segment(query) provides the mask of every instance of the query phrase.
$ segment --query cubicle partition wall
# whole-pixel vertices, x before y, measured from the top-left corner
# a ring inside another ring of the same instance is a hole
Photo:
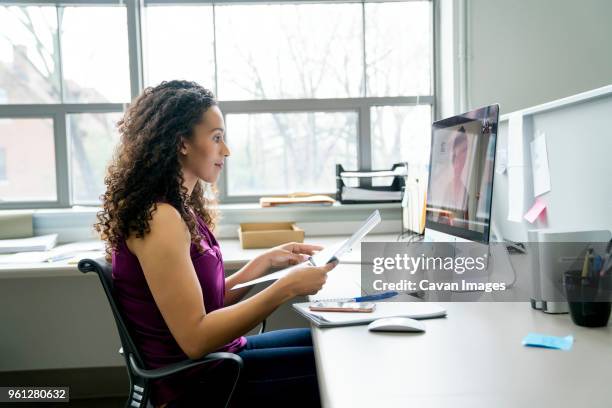
[[[612,229],[612,85],[504,115],[500,119],[497,148],[497,159],[492,208],[494,226],[503,239],[518,242],[527,242],[527,230],[544,228],[565,229]],[[541,177],[541,172],[535,172],[532,165],[531,144],[537,137],[544,137],[545,141],[550,177],[550,191],[537,197],[546,205],[546,210],[532,224],[522,216],[535,204],[534,175]]]

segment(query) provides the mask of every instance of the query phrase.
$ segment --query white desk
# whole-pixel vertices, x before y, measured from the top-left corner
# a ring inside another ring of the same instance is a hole
[[[370,333],[365,326],[324,329],[313,328],[313,337],[323,408],[347,407],[505,407],[612,407],[612,327],[589,329],[575,326],[568,315],[548,315],[531,309],[528,303],[488,303],[442,303],[448,312],[447,318],[425,320],[427,331],[423,333]],[[326,286],[315,297],[337,297],[356,295],[361,274],[358,265],[341,265],[330,274]],[[521,340],[529,332],[563,336],[573,334],[576,341],[569,352],[521,346]]]
[[[124,362],[116,352],[119,347],[119,340],[114,322],[108,308],[108,304],[95,274],[83,274],[78,271],[76,264],[69,265],[67,260],[54,263],[11,265],[0,265],[0,320],[2,324],[2,339],[0,343],[0,372],[122,366]],[[238,240],[220,240],[228,274],[237,269],[263,250],[241,250]],[[268,328],[272,330],[280,328],[307,326],[306,322],[296,314],[289,303],[278,308],[268,319]],[[346,237],[309,237],[308,241],[328,245]],[[359,262],[359,250],[355,247],[355,252],[348,255],[344,261]],[[395,240],[393,235],[367,237],[368,239]],[[91,354],[92,348],[99,351]],[[306,301],[302,298],[295,301]]]
[[[60,276],[74,276],[83,275],[78,271],[76,263],[67,260],[50,263],[46,262],[38,263],[16,264],[2,264],[0,261],[0,279],[7,278],[47,277]],[[247,262],[265,251],[267,249],[242,249],[238,239],[220,239],[221,250],[224,258],[224,265],[227,271],[236,271],[246,264]],[[317,236],[305,238],[305,243],[319,244],[323,246],[332,245],[349,237],[346,236]],[[397,235],[391,234],[380,234],[368,236],[363,241],[377,242],[396,241]],[[360,263],[360,250],[358,245],[353,250],[342,258],[343,263]],[[99,257],[103,256],[103,252],[86,252],[83,257]],[[4,255],[0,255],[0,260]]]

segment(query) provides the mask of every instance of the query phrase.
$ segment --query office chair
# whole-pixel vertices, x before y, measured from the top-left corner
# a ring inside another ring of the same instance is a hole
[[[96,260],[83,259],[78,262],[78,269],[83,273],[94,272],[98,275],[112,311],[119,334],[122,347],[119,352],[125,358],[130,384],[130,393],[125,408],[152,408],[149,398],[151,387],[150,380],[159,379],[195,367],[219,361],[227,361],[236,365],[236,373],[233,385],[226,400],[227,407],[239,378],[243,363],[241,357],[236,354],[227,352],[213,352],[197,360],[189,359],[163,367],[155,369],[146,369],[139,352],[134,343],[115,300],[113,292],[112,265],[102,258]],[[265,320],[260,328],[260,334],[265,328]]]

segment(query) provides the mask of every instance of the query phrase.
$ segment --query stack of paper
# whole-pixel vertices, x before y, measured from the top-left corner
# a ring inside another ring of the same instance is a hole
[[[57,241],[57,234],[48,234],[50,235],[45,235],[27,238],[15,239],[10,239],[0,240],[0,254],[37,251],[46,251],[54,247]]]
[[[311,206],[332,205],[335,201],[334,199],[328,196],[324,195],[296,194],[292,195],[286,196],[262,197],[260,200],[261,207],[269,207],[292,206]]]
[[[407,168],[404,164],[400,166],[396,166],[394,170],[384,171],[373,171],[369,172],[365,171],[344,171],[340,173],[340,177],[359,177],[357,178],[366,177],[386,177],[403,176],[407,176]]]
[[[342,199],[346,201],[377,201],[381,202],[388,201],[401,201],[402,195],[401,191],[385,191],[365,189],[366,188],[348,187],[344,186],[342,189]]]
[[[301,303],[293,304],[295,310],[319,327],[331,327],[357,325],[367,324],[378,319],[388,317],[407,317],[415,319],[422,319],[438,317],[442,317],[446,315],[446,310],[440,306],[432,303],[422,302],[378,302],[375,309],[372,313],[355,312],[317,312],[309,310],[310,302]]]
[[[54,262],[87,257],[97,258],[103,255],[104,247],[104,241],[93,240],[91,241],[79,242],[61,245],[47,251],[40,251],[22,252],[9,255],[0,255],[0,264],[27,264],[45,262]]]

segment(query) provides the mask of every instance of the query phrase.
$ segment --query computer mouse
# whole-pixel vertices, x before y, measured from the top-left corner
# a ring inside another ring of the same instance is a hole
[[[423,322],[413,319],[405,317],[388,317],[375,320],[368,325],[368,330],[373,331],[405,332],[425,332],[425,325]]]

